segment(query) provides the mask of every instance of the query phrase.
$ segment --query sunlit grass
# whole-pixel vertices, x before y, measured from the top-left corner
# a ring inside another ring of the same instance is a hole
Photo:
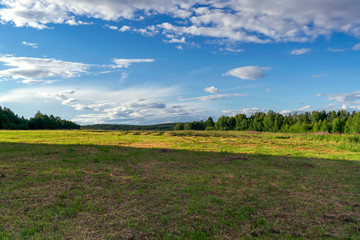
[[[230,131],[226,132],[216,131],[174,131],[170,132],[142,131],[0,131],[0,142],[12,142],[48,144],[75,145],[92,145],[123,146],[147,148],[165,148],[200,151],[213,151],[218,152],[264,154],[322,158],[352,160],[360,160],[360,148],[357,135],[323,135],[301,134],[265,133],[243,132]]]

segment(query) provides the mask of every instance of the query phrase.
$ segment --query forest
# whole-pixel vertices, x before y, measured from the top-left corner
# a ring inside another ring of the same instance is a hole
[[[20,117],[8,108],[4,107],[3,109],[0,105],[0,129],[17,130],[24,130],[47,129],[80,129],[80,125],[77,124],[71,121],[61,119],[60,117],[55,117],[52,115],[49,116],[45,114],[43,114],[38,111],[33,117],[29,119],[25,119],[24,117]]]
[[[249,116],[242,114],[238,114],[234,116],[222,116],[215,122],[211,116],[205,121],[198,121],[148,125],[132,125],[110,124],[101,124],[81,126],[71,121],[62,119],[59,117],[49,116],[38,111],[32,118],[26,119],[17,115],[8,108],[0,106],[0,129],[24,130],[39,129],[79,129],[112,130],[159,130],[163,131],[170,130],[227,130],[248,131],[271,132],[281,132],[300,133],[305,132],[328,133],[360,133],[360,112],[348,112],[344,110],[327,112],[323,110],[321,111],[316,111],[283,115],[270,110],[266,113],[262,112],[257,112]]]
[[[181,123],[177,123],[174,128],[174,130],[229,130],[248,131],[271,132],[282,132],[299,133],[306,132],[329,133],[360,133],[360,112],[348,112],[344,110],[338,111],[332,111],[328,112],[324,111],[316,111],[301,113],[296,113],[285,115],[269,110],[268,113],[258,112],[248,117],[244,114],[238,114],[235,116],[221,116],[215,123],[212,117],[210,117],[205,121],[197,121]]]

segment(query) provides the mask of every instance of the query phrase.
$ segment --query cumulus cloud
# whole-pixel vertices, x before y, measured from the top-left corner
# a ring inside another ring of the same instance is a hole
[[[116,65],[112,67],[117,68],[127,68],[133,63],[146,63],[153,62],[156,60],[154,59],[114,59],[113,61]]]
[[[204,91],[210,93],[214,94],[218,94],[219,93],[218,89],[213,86],[205,88],[204,87]]]
[[[185,21],[177,21],[175,26],[165,22],[157,27],[167,32],[171,31],[176,35],[185,35],[202,36],[227,39],[238,41],[266,43],[264,42],[305,42],[313,40],[320,36],[328,36],[335,31],[360,37],[360,6],[357,0],[319,0],[305,1],[283,0],[279,1],[257,0],[252,1],[244,0],[214,0],[210,1],[198,0],[141,0],[123,1],[103,0],[100,6],[97,1],[89,0],[44,0],[40,1],[20,0],[1,0],[2,7],[0,11],[0,22],[5,23],[11,23],[18,27],[30,27],[40,29],[48,28],[52,24],[68,24],[72,25],[87,24],[77,19],[88,19],[97,18],[105,21],[134,20],[165,14],[171,18]],[[145,25],[143,32],[148,32]]]
[[[24,41],[21,43],[26,46],[29,46],[35,49],[38,48],[38,43],[32,43]]]
[[[233,76],[242,79],[251,80],[255,80],[264,77],[265,75],[264,71],[266,71],[272,69],[267,67],[251,66],[247,66],[245,67],[241,67],[233,69],[222,75],[225,76]]]
[[[181,37],[180,39],[173,38],[167,41],[167,43],[186,43],[186,38],[185,37]]]
[[[290,52],[290,54],[295,55],[302,55],[307,53],[312,49],[308,48],[302,48],[300,49],[295,49]]]
[[[359,51],[360,49],[360,43],[357,44],[352,47],[352,49],[355,51]]]
[[[116,26],[107,24],[104,26],[112,30],[118,30],[120,29]]]
[[[124,25],[120,28],[114,25],[112,25],[106,24],[105,26],[110,29],[112,30],[116,30],[122,32],[123,32],[131,30],[131,27],[130,27],[126,25]]]
[[[221,112],[225,115],[232,116],[234,116],[238,114],[247,114],[245,115],[249,116],[258,112],[265,112],[265,110],[260,108],[243,108],[245,109],[235,110],[224,110]]]
[[[0,63],[3,63],[4,66],[10,67],[9,69],[1,70],[0,73],[0,78],[6,77],[10,77],[13,79],[23,79],[25,83],[33,82],[42,78],[55,77],[61,77],[65,78],[78,77],[81,73],[85,73],[89,70],[90,65],[82,63],[64,61],[51,58],[40,58],[18,57],[9,55],[5,56],[0,56]]]
[[[131,29],[131,27],[125,25],[123,26],[119,29],[121,32],[123,32],[127,31]]]

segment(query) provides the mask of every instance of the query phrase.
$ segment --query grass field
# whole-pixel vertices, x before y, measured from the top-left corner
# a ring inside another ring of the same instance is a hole
[[[209,132],[183,131],[179,132],[121,131],[0,131],[0,239],[207,239],[360,239],[360,144],[357,136],[319,136],[299,134],[284,134],[241,132]]]

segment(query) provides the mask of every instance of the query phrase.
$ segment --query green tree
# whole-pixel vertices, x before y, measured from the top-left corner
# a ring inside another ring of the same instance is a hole
[[[248,130],[249,127],[248,120],[245,114],[237,114],[235,117],[235,122],[236,122],[235,126],[235,130],[239,130],[241,131]]]
[[[174,128],[174,130],[184,130],[184,124],[180,122],[178,124],[177,122]]]
[[[342,133],[343,131],[343,126],[341,120],[339,118],[335,118],[332,122],[332,132],[335,133]]]
[[[205,130],[214,130],[215,123],[214,122],[212,117],[209,117],[205,122]]]

